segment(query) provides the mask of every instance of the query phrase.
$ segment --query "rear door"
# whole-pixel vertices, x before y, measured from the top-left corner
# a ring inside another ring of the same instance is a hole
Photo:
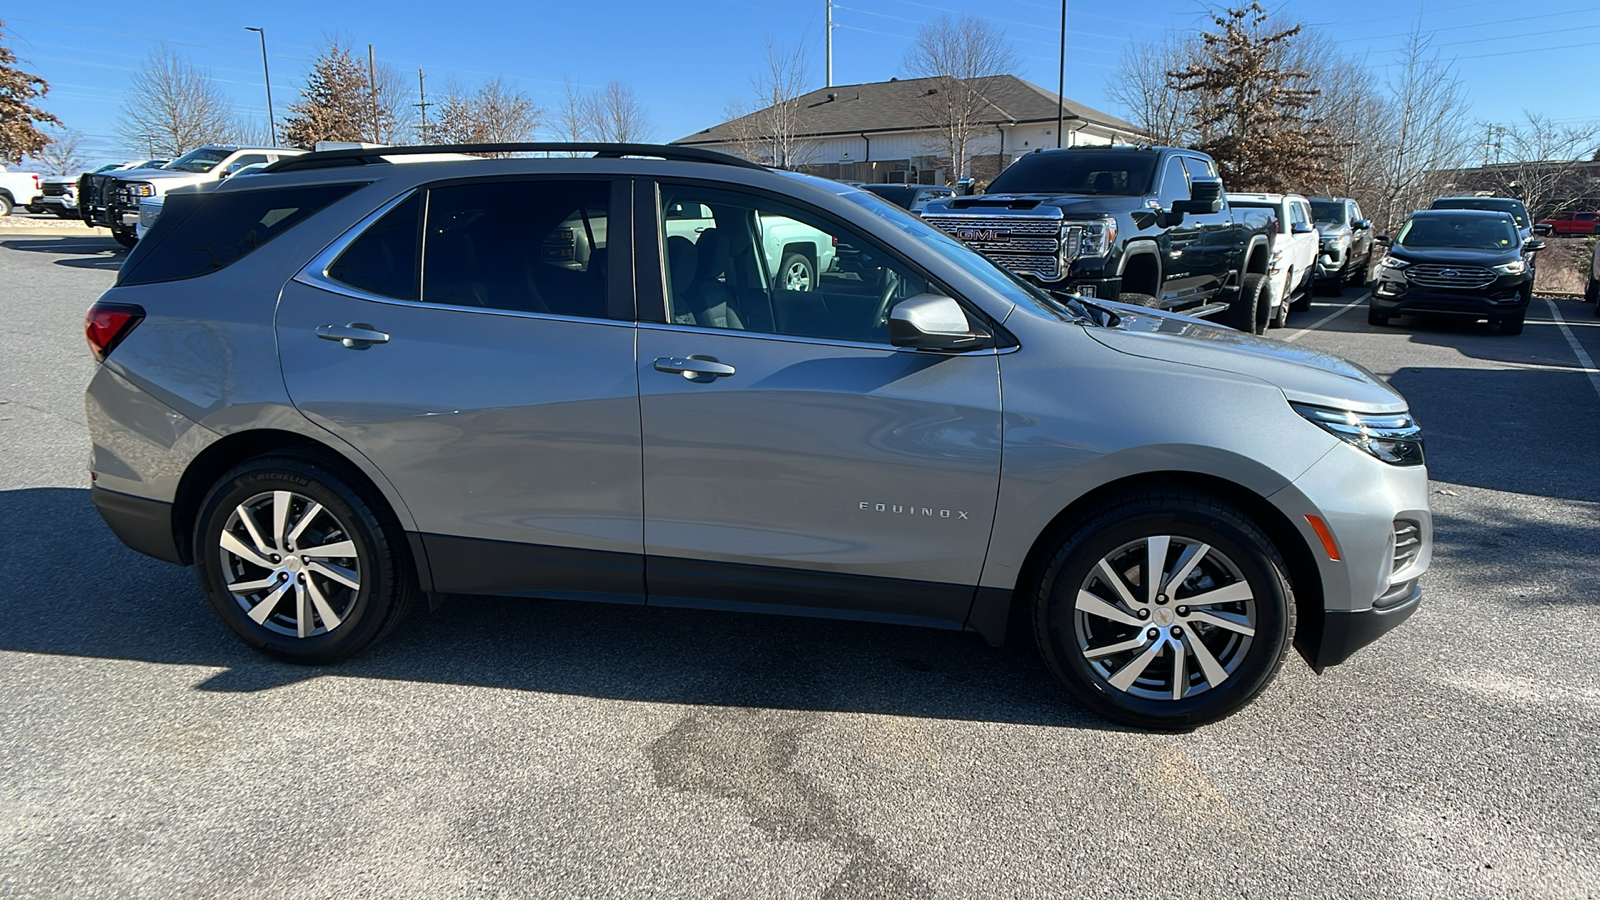
[[[629,184],[624,180],[467,180],[409,193],[377,212],[308,265],[283,291],[276,322],[284,377],[294,404],[308,417],[358,449],[395,485],[419,527],[436,589],[443,592],[523,594],[642,602],[642,496],[630,254],[627,241],[614,248],[605,239],[613,220],[628,234]]]
[[[969,611],[992,524],[1000,466],[999,356],[992,350],[958,354],[917,353],[890,346],[883,315],[899,300],[938,287],[863,236],[816,211],[760,194],[668,182],[660,187],[663,209],[697,206],[710,211],[713,223],[692,243],[665,221],[635,237],[639,248],[666,246],[664,265],[642,265],[638,376],[642,425],[647,578],[651,604],[804,610],[959,627]],[[821,234],[840,251],[808,290],[790,290],[766,259],[764,230]]]

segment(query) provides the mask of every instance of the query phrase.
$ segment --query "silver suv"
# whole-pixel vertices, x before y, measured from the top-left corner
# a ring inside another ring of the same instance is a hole
[[[1315,669],[1338,663],[1416,610],[1432,539],[1423,443],[1402,397],[1370,373],[1338,358],[1143,308],[1056,298],[1036,290],[897,207],[851,186],[681,147],[555,144],[442,148],[504,157],[394,163],[441,147],[323,152],[283,160],[261,175],[177,194],[88,315],[87,337],[101,364],[87,391],[95,505],[133,549],[195,569],[209,603],[236,634],[276,658],[318,665],[349,658],[393,628],[421,596],[490,594],[813,615],[973,631],[990,641],[1033,640],[1062,684],[1099,714],[1144,728],[1187,728],[1231,713],[1264,689],[1294,643]],[[832,259],[802,291],[775,270],[762,231],[775,221],[828,234]],[[710,214],[693,230],[671,227],[662,211],[697,205]],[[507,152],[580,150],[592,158],[526,158]]]

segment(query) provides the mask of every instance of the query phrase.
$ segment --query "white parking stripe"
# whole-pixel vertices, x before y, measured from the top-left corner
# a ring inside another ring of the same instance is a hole
[[[1552,317],[1571,347],[1580,364],[1584,368],[1593,388],[1600,396],[1600,373],[1596,369],[1595,364],[1566,323],[1554,301],[1545,298],[1545,302],[1549,306]]]
[[[1342,306],[1337,310],[1310,326],[1299,330],[1293,334],[1281,339],[1287,342],[1293,342],[1306,334],[1327,324],[1351,308],[1366,301],[1370,294],[1364,293],[1354,300]]]

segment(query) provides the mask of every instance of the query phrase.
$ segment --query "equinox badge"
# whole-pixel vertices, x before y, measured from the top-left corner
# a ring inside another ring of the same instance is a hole
[[[962,510],[939,509],[909,505],[878,503],[864,501],[859,503],[859,509],[863,511],[873,511],[882,513],[970,520],[968,513]]]

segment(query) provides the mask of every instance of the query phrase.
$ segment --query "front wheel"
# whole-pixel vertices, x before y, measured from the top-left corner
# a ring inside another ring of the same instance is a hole
[[[1034,586],[1034,625],[1037,642],[1051,671],[1076,698],[1104,717],[1140,728],[1183,730],[1223,718],[1239,709],[1260,693],[1278,671],[1294,636],[1295,608],[1282,557],[1262,529],[1236,508],[1210,495],[1181,489],[1149,491],[1112,501],[1061,540]]]
[[[112,229],[112,236],[122,247],[130,249],[136,245],[138,239],[136,232],[132,230]]]
[[[780,264],[780,286],[781,290],[804,292],[814,290],[816,277],[814,268],[810,260],[803,254],[791,252],[784,255]]]
[[[1247,333],[1259,334],[1265,331],[1265,319],[1261,317],[1260,311],[1267,301],[1268,280],[1267,275],[1252,273],[1244,276],[1236,296],[1228,309],[1221,312],[1217,319],[1223,324]]]
[[[1118,301],[1128,304],[1150,308],[1159,308],[1159,300],[1153,295],[1137,293],[1129,293],[1125,292],[1118,295]]]
[[[202,589],[224,623],[246,642],[276,658],[293,663],[326,664],[350,658],[393,629],[403,617],[415,590],[404,533],[378,499],[370,499],[353,486],[354,480],[320,461],[287,456],[251,460],[230,471],[213,487],[202,506],[194,539],[196,573]]]
[[[1381,327],[1387,326],[1390,320],[1390,316],[1379,313],[1369,307],[1368,318],[1369,325]]]
[[[1519,313],[1516,316],[1498,320],[1497,322],[1500,334],[1508,336],[1515,336],[1523,333],[1525,320],[1525,313]]]
[[[8,216],[12,214],[14,208],[14,204],[10,197],[0,193],[0,217]]]

